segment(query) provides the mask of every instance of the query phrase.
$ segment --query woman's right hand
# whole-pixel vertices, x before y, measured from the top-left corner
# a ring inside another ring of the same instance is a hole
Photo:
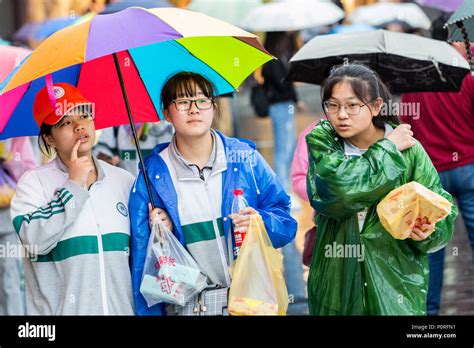
[[[411,125],[407,124],[401,124],[390,133],[387,137],[387,139],[391,140],[396,146],[399,151],[405,150],[415,145],[417,141],[413,137],[413,133],[411,130]]]
[[[78,158],[78,150],[81,142],[79,139],[74,146],[72,150],[68,168],[69,170],[69,180],[77,184],[82,187],[86,187],[89,175],[95,171],[95,166],[91,157],[83,156]]]

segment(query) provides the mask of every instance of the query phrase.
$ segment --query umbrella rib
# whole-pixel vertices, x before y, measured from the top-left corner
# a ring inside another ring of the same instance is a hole
[[[431,69],[434,65],[433,61],[432,63],[431,61],[432,66],[420,67],[422,68],[418,67],[413,69],[404,69],[398,68],[388,65],[384,64],[378,60],[378,65],[381,67],[388,68],[395,71],[400,72],[410,72],[423,71]]]
[[[89,39],[91,38],[90,32],[91,34],[92,27],[95,17],[91,18],[93,19],[90,19],[89,27],[87,32],[87,36],[86,43],[84,49],[84,62],[82,63],[86,63],[88,61],[87,56],[88,58]],[[100,57],[95,57],[98,58]]]
[[[149,99],[153,107],[158,119],[158,121],[161,121],[160,114],[158,110],[157,110],[152,98],[144,81],[140,73],[140,71],[135,63],[134,59],[133,59],[132,55],[129,50],[127,50],[130,60],[134,66],[137,73],[137,75],[141,82],[144,87],[145,92],[146,92]]]

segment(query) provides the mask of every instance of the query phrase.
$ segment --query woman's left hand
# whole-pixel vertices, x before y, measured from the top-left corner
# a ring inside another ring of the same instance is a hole
[[[149,225],[151,230],[156,219],[159,219],[165,226],[167,228],[171,231],[173,230],[173,225],[166,211],[162,209],[158,208],[156,208],[152,209],[152,207],[151,203],[148,203],[149,215]]]
[[[256,210],[251,207],[247,207],[238,212],[240,213],[238,214],[230,214],[229,216],[232,220],[236,227],[237,228],[242,228],[242,232],[246,233],[248,230],[250,223],[251,215],[258,214],[259,214]]]
[[[420,229],[416,224],[412,231],[409,237],[414,240],[417,241],[421,241],[427,239],[432,232],[433,232],[435,228],[435,224],[422,224]]]

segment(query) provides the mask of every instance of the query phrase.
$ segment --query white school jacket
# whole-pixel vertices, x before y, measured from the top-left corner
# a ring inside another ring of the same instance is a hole
[[[129,265],[129,252],[130,230],[128,207],[129,192],[134,180],[133,176],[124,170],[93,158],[98,172],[98,179],[88,191],[69,180],[66,168],[58,157],[50,163],[26,172],[20,180],[11,205],[11,214],[14,226],[23,244],[31,254],[31,258],[25,258],[25,278],[27,315],[133,315],[134,312]]]

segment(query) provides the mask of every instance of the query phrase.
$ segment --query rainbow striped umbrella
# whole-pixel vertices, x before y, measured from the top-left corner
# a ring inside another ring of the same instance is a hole
[[[0,87],[0,139],[22,136],[37,135],[39,131],[33,119],[32,106],[36,93],[45,86],[46,76],[51,74],[53,82],[67,82],[77,86],[86,97],[95,103],[97,129],[129,123],[127,107],[124,92],[128,98],[130,110],[135,122],[155,122],[162,118],[160,92],[166,80],[172,75],[183,70],[200,73],[214,83],[218,94],[232,93],[256,68],[272,58],[259,43],[256,36],[220,20],[192,11],[174,8],[146,9],[135,7],[112,14],[96,16],[87,22],[62,29],[51,36],[35,49],[28,58],[9,75]]]
[[[162,8],[148,9],[133,7],[117,13],[96,16],[89,21],[60,30],[41,43],[6,79],[0,87],[0,140],[20,136],[38,135],[39,131],[33,118],[32,107],[36,93],[52,78],[53,82],[67,82],[79,88],[85,97],[95,103],[95,124],[98,129],[130,123],[136,138],[134,122],[155,122],[162,118],[160,92],[167,79],[176,73],[186,71],[200,73],[214,83],[218,95],[233,92],[258,67],[273,58],[259,43],[256,36],[227,23],[200,13],[176,8]],[[138,147],[141,162],[142,157]]]
[[[0,82],[2,82],[16,66],[20,64],[20,63],[31,51],[22,47],[10,46],[8,42],[4,41],[0,41]]]

